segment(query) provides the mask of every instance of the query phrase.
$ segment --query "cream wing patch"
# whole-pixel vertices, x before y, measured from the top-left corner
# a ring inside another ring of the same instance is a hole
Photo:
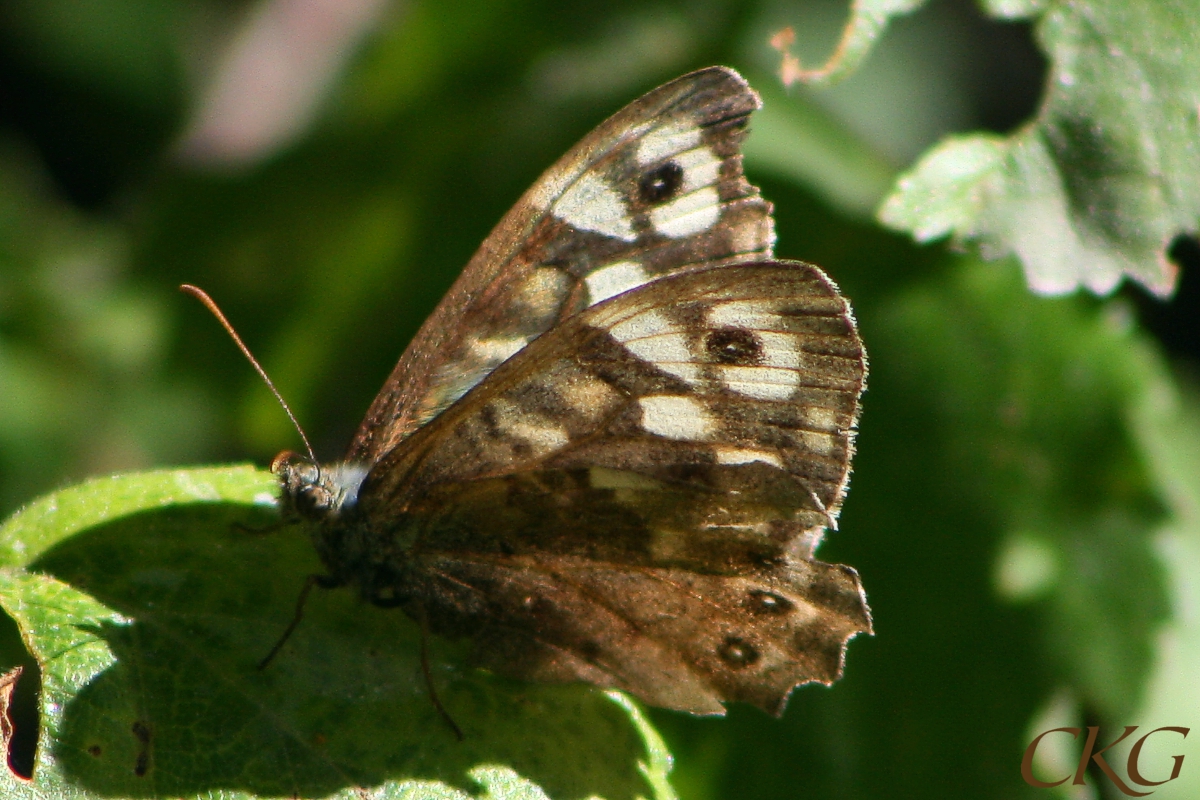
[[[481,361],[491,368],[502,363],[525,347],[529,340],[523,336],[507,336],[473,340],[470,344],[471,351]]]
[[[728,465],[739,465],[760,462],[782,469],[783,465],[781,458],[775,453],[769,451],[740,448],[727,447],[716,449],[717,464]]]
[[[756,335],[762,347],[758,362],[766,366],[793,369],[802,369],[802,351],[800,338],[793,334],[759,331]]]
[[[553,205],[551,211],[554,216],[579,229],[598,233],[628,242],[636,241],[637,237],[625,198],[601,176],[591,172],[584,172],[562,195]]]
[[[642,414],[642,426],[647,432],[674,440],[695,441],[704,441],[709,439],[720,429],[716,421],[702,403],[691,397],[667,395],[641,397],[638,401]]]
[[[516,289],[516,297],[528,315],[538,320],[544,320],[545,325],[550,325],[557,316],[561,306],[562,298],[570,292],[571,278],[564,271],[551,267],[540,267],[533,270],[528,276]]]
[[[736,300],[715,304],[707,314],[707,323],[715,328],[730,327],[761,331],[781,330],[784,326],[782,318],[772,309],[756,301],[744,300]]]
[[[738,393],[755,399],[773,401],[784,401],[789,400],[801,381],[798,371],[771,367],[749,366],[731,366],[723,365],[718,368],[721,382],[729,389]]]
[[[716,183],[720,175],[721,160],[710,147],[699,147],[679,154],[673,160],[683,171],[683,181],[681,192],[690,193],[704,187],[710,186]]]
[[[569,435],[563,427],[552,423],[539,424],[531,422],[516,422],[505,431],[524,440],[531,445],[537,455],[544,455],[561,449],[569,443]]]
[[[638,261],[620,261],[592,271],[584,280],[588,290],[588,304],[593,305],[614,296],[647,283],[652,278]]]
[[[690,349],[686,332],[665,314],[657,310],[648,309],[615,325],[607,331],[631,353],[640,359],[692,385],[698,385],[701,380],[701,369]]]
[[[650,211],[650,220],[655,230],[662,235],[672,238],[685,238],[702,232],[712,227],[719,220],[721,211],[719,194],[715,186],[708,186],[685,195]]]
[[[608,384],[598,378],[582,375],[578,375],[555,383],[554,387],[557,394],[569,408],[583,416],[593,418],[606,413],[621,401],[621,395]]]
[[[821,455],[828,456],[832,455],[838,446],[838,443],[833,435],[821,432],[803,431],[799,434],[806,448],[811,451]]]
[[[695,124],[682,121],[676,121],[659,127],[645,134],[639,144],[636,156],[639,165],[648,166],[659,162],[684,150],[694,148],[702,139],[702,129]]]
[[[568,432],[562,425],[529,413],[518,405],[502,398],[491,401],[490,407],[494,416],[496,428],[505,435],[518,439],[530,448],[532,457],[542,457],[564,448],[571,441]]]
[[[809,406],[802,411],[805,418],[813,427],[823,431],[832,432],[839,431],[837,416],[829,409],[816,406]]]

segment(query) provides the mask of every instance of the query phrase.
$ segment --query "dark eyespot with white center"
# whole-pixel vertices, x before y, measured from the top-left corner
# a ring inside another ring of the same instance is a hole
[[[777,594],[763,590],[751,590],[748,595],[748,605],[751,611],[756,614],[777,616],[786,614],[794,608],[794,604],[789,600]]]
[[[679,164],[673,161],[669,161],[645,174],[639,182],[639,197],[645,204],[657,204],[671,199],[676,196],[684,181],[684,170]]]
[[[723,364],[748,365],[757,363],[762,352],[762,344],[759,339],[753,332],[743,329],[730,329],[715,330],[706,337],[705,346],[708,353],[717,362]]]
[[[728,636],[718,648],[718,654],[725,663],[734,668],[743,668],[751,666],[759,660],[758,650],[745,640],[736,636]]]

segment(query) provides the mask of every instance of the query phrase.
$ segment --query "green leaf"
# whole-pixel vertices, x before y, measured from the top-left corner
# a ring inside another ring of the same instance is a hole
[[[670,759],[632,701],[579,686],[542,686],[501,680],[464,666],[460,645],[436,639],[431,642],[433,679],[446,707],[467,737],[459,744],[429,700],[419,664],[419,629],[403,615],[368,606],[347,590],[313,594],[299,630],[265,671],[255,668],[290,619],[304,576],[320,570],[311,546],[290,527],[269,528],[275,522],[273,477],[250,466],[153,472],[92,481],[37,500],[1,527],[0,605],[15,619],[42,672],[41,736],[33,783],[0,776],[0,796],[18,798],[171,796],[216,798],[362,796],[359,786],[372,790],[371,797],[471,797],[540,798],[671,796],[666,780]]]
[[[1049,0],[982,0],[981,4],[986,11],[993,16],[1003,19],[1014,20],[1030,18],[1044,9]]]
[[[881,212],[884,221],[898,228],[907,229],[919,243],[944,237],[971,225],[985,210],[988,198],[982,187],[1002,169],[1006,150],[1002,137],[986,135],[949,137],[923,157],[914,169],[900,178],[895,193],[888,197]]]
[[[1117,0],[1087,0],[1073,3],[1047,3],[1038,20],[1039,39],[1052,64],[1042,108],[1032,122],[1006,139],[987,135],[947,138],[904,176],[880,210],[881,222],[925,240],[951,234],[960,241],[976,240],[988,258],[1014,253],[1023,264],[1029,284],[1038,293],[1065,293],[1082,285],[1100,294],[1108,293],[1127,275],[1163,297],[1173,292],[1177,272],[1164,253],[1176,235],[1196,231],[1200,217],[1200,185],[1193,178],[1200,151],[1200,36],[1193,22],[1195,6],[1186,0],[1140,3]],[[1013,16],[1033,13],[1033,4],[992,4]]]

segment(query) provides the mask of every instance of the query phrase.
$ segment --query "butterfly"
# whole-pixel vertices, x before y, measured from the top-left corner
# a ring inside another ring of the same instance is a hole
[[[778,715],[796,685],[840,677],[847,640],[872,626],[856,571],[812,557],[825,530],[835,526],[848,478],[867,360],[848,303],[823,271],[805,263],[773,260],[773,209],[744,178],[739,145],[759,98],[735,70],[713,67],[688,74],[649,92],[597,127],[540,178],[497,225],[412,341],[367,413],[343,461],[328,466],[288,451],[275,458],[285,518],[309,520],[312,539],[328,573],[321,586],[356,584],[370,603],[403,609],[437,635],[469,638],[480,664],[496,672],[535,681],[584,683],[625,691],[652,705],[700,714],[721,714],[727,701],[746,701]]]

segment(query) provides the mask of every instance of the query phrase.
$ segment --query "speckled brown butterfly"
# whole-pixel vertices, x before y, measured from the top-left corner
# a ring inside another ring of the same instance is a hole
[[[440,635],[471,637],[481,664],[503,674],[538,681],[579,681],[624,690],[657,707],[720,715],[725,701],[746,701],[778,715],[797,684],[838,679],[848,638],[871,629],[869,611],[855,570],[812,559],[824,530],[834,526],[846,488],[866,361],[850,309],[832,282],[814,265],[772,260],[772,208],[744,178],[739,145],[759,98],[734,70],[712,67],[682,77],[643,96],[597,128],[541,177],[496,227],[414,339],[371,407],[343,462],[326,467],[290,452],[276,458],[285,515],[313,521],[313,541],[329,572],[320,585],[356,584],[371,603],[402,608]]]

